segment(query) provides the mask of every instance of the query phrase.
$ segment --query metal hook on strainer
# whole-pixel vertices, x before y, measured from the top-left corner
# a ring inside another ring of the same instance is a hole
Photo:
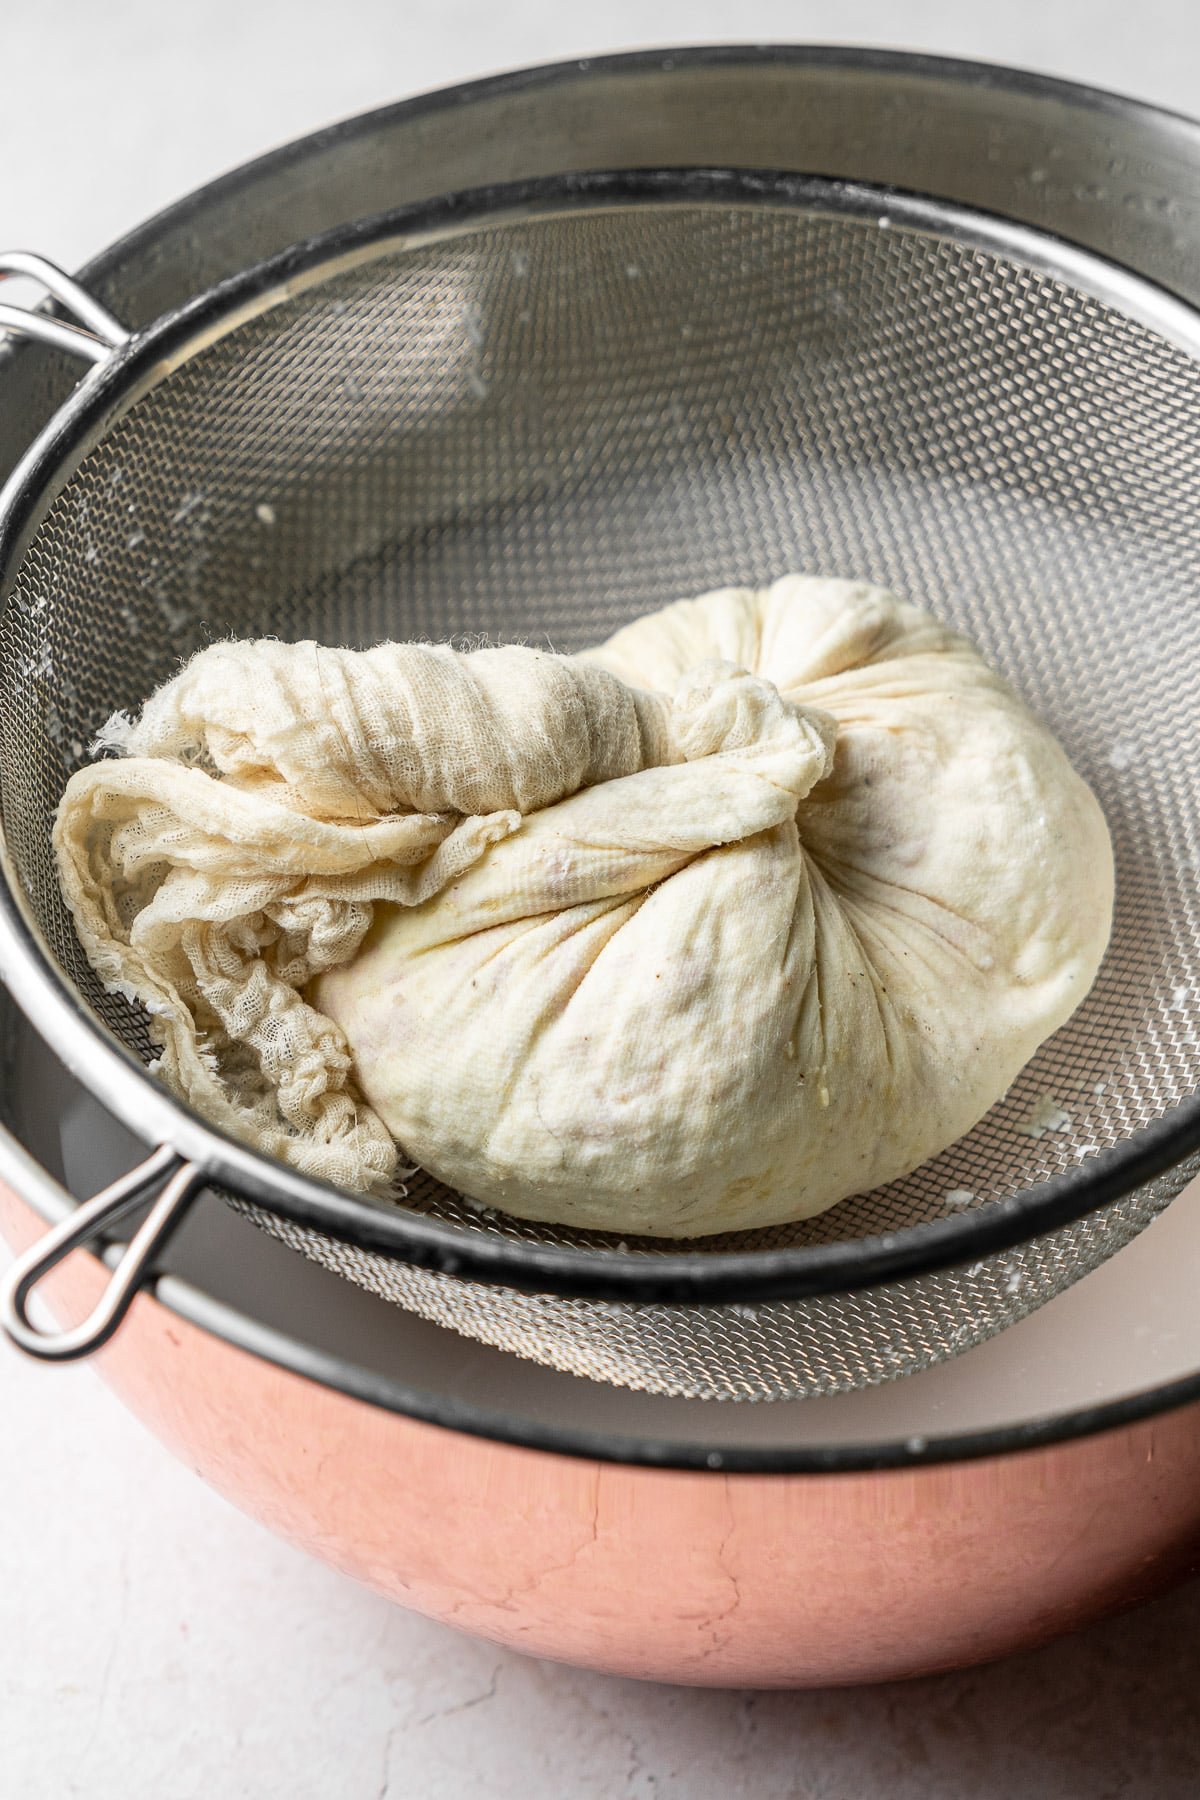
[[[128,341],[131,334],[88,292],[50,260],[30,252],[12,251],[0,253],[0,280],[11,275],[33,279],[76,318],[77,324],[58,321],[43,313],[0,302],[0,336],[5,333],[36,339],[50,346],[101,364]]]
[[[1186,578],[1200,560],[1200,484],[1191,450],[1200,422],[1200,330],[1190,309],[1124,270],[1054,239],[938,201],[818,178],[742,171],[666,170],[565,176],[456,196],[343,227],[254,267],[131,335],[59,276],[42,281],[77,318],[19,327],[97,362],[0,493],[0,974],[39,1030],[109,1109],[189,1170],[170,1175],[171,1221],[205,1185],[278,1237],[372,1291],[485,1342],[597,1379],[681,1395],[757,1399],[834,1392],[918,1369],[977,1342],[1048,1299],[1130,1240],[1195,1173],[1200,1142],[1200,1035],[1179,995],[1200,992],[1200,789],[1183,667],[1200,666],[1200,633]],[[151,1077],[146,1019],[95,979],[64,911],[49,850],[49,825],[66,777],[104,717],[139,704],[205,632],[359,641],[491,631],[579,647],[662,602],[729,581],[765,579],[789,566],[884,579],[954,619],[1043,712],[1104,798],[1116,844],[1120,891],[1114,944],[1094,995],[975,1132],[905,1180],[802,1224],[678,1247],[486,1217],[426,1176],[395,1206],[338,1192],[251,1152],[190,1112]],[[19,1308],[38,1274],[115,1205],[111,1194],[19,1272]],[[1067,1126],[1047,1133],[1034,1102],[1049,1093]]]

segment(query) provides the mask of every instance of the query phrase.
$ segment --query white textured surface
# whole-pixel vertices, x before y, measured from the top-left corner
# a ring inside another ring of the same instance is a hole
[[[479,1796],[484,1800],[705,1800],[711,1795],[797,1800],[1176,1800],[1200,1794],[1200,1586],[1049,1649],[985,1670],[866,1692],[760,1696],[645,1687],[503,1655],[391,1608],[280,1544],[214,1497],[131,1422],[87,1370],[38,1370],[0,1349],[0,1795],[95,1800],[358,1800]],[[1190,0],[1017,0],[989,8],[881,0],[725,4],[615,0],[591,10],[517,0],[506,5],[350,0],[320,11],[297,0],[196,0],[187,8],[58,0],[54,6],[1,7],[0,239],[42,249],[70,267],[160,205],[245,157],[343,114],[492,68],[644,43],[785,38],[891,43],[1034,66],[1196,110],[1196,35]]]

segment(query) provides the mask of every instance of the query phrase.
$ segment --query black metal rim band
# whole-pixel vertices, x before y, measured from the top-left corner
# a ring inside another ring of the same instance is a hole
[[[628,1257],[610,1250],[546,1248],[471,1233],[379,1202],[346,1195],[255,1154],[225,1137],[151,1083],[136,1060],[106,1033],[58,973],[9,888],[0,893],[0,911],[28,969],[13,989],[34,1023],[54,1044],[64,1029],[89,1053],[75,1060],[86,1083],[136,1130],[150,1134],[140,1114],[150,1087],[158,1118],[167,1109],[179,1149],[202,1165],[209,1178],[304,1226],[444,1272],[519,1288],[602,1299],[709,1304],[806,1296],[867,1287],[978,1259],[1066,1225],[1171,1168],[1200,1143],[1200,1098],[1191,1098],[1132,1138],[1081,1166],[979,1211],[857,1242],[801,1249]],[[0,568],[11,568],[62,472],[78,458],[165,357],[182,355],[199,334],[337,254],[371,250],[391,237],[458,230],[501,206],[528,213],[563,204],[811,201],[818,189],[852,197],[856,185],[772,172],[645,170],[548,178],[420,203],[307,240],[216,287],[142,332],[61,409],[27,463],[0,536]],[[1069,85],[967,67],[967,78],[1079,95]],[[863,57],[862,64],[964,75],[964,66],[922,58]],[[791,53],[731,51],[680,52],[682,64],[785,57]],[[534,71],[452,91],[463,101],[507,83],[536,82],[559,73]],[[849,52],[804,52],[798,60],[844,62]],[[635,66],[657,60],[640,54],[591,66]],[[1133,106],[1106,96],[1084,96],[1094,105]],[[452,96],[435,96],[408,105],[450,104]],[[334,130],[352,134],[364,120]]]

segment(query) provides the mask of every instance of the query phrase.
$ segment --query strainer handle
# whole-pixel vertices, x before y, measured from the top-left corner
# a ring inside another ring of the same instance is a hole
[[[76,323],[68,323],[23,307],[0,303],[0,331],[31,337],[96,363],[106,363],[132,336],[106,308],[56,265],[31,251],[0,252],[0,281],[11,274],[35,280],[72,315]]]
[[[0,1294],[0,1326],[19,1349],[40,1360],[60,1362],[87,1357],[106,1343],[120,1325],[154,1259],[182,1217],[203,1179],[201,1171],[168,1146],[161,1146],[142,1163],[70,1213],[29,1248],[7,1271]],[[35,1286],[68,1255],[115,1224],[157,1188],[162,1189],[119,1261],[95,1309],[82,1323],[61,1331],[43,1331],[29,1318],[28,1301]]]

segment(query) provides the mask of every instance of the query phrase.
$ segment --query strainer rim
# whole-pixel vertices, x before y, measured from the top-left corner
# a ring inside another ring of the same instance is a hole
[[[303,1226],[412,1263],[496,1285],[612,1301],[721,1304],[855,1291],[977,1260],[1075,1222],[1167,1170],[1200,1144],[1200,1096],[1195,1094],[1111,1148],[1018,1193],[948,1218],[836,1243],[760,1250],[655,1252],[636,1256],[613,1248],[548,1246],[493,1236],[336,1188],[237,1142],[162,1087],[92,1012],[58,965],[25,906],[20,881],[0,830],[0,975],[33,1025],[91,1091],[145,1142],[170,1142],[210,1179]],[[671,168],[577,172],[468,189],[355,220],[302,240],[216,284],[137,331],[128,344],[83,380],[34,441],[0,494],[0,610],[29,538],[80,460],[110,425],[175,366],[335,265],[384,253],[391,241],[415,243],[583,204],[800,204],[821,197],[838,200],[833,210],[927,232],[952,223],[956,239],[1069,280],[1200,357],[1200,313],[1158,284],[1060,236],[947,200],[865,183],[771,170]]]

